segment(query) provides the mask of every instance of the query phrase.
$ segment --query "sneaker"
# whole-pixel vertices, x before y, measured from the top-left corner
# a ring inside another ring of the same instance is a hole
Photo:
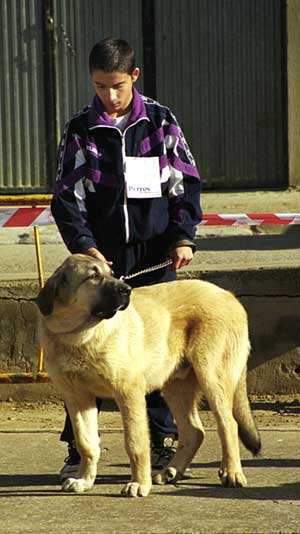
[[[68,455],[64,461],[64,465],[60,472],[60,481],[62,482],[68,478],[76,478],[79,471],[81,459],[73,441],[68,447]]]
[[[162,470],[167,467],[167,466],[176,452],[176,448],[174,446],[175,438],[172,436],[168,436],[163,439],[160,448],[152,444],[151,455],[152,476],[156,474],[157,472]],[[186,479],[193,478],[193,474],[191,468],[188,466],[179,478]]]
[[[154,472],[162,470],[167,466],[174,455],[176,450],[174,443],[175,439],[171,436],[166,436],[162,441],[160,446],[156,446],[156,444],[152,444],[151,455],[151,461],[152,471]]]

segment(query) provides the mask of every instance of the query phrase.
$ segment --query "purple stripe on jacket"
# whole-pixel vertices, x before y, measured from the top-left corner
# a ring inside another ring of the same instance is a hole
[[[88,169],[88,173],[87,177],[94,183],[96,184],[100,184],[106,186],[115,187],[118,185],[118,181],[116,176],[108,173],[104,173],[99,170],[93,169]]]
[[[176,124],[169,124],[164,127],[164,133],[166,137],[168,135],[171,136],[178,138],[177,147],[179,147],[185,151],[186,149],[186,147],[182,139],[183,135],[181,131]]]
[[[170,164],[177,170],[181,172],[192,176],[200,179],[199,174],[197,169],[194,165],[187,163],[183,162],[180,158],[173,153],[171,153],[170,161],[166,154],[159,156],[160,170],[164,169],[166,167]],[[145,154],[151,150],[149,143],[151,142],[149,137],[142,142],[143,146],[143,150],[139,150],[139,156]]]
[[[68,176],[64,176],[63,181],[61,180],[57,180],[55,184],[54,191],[54,196],[56,197],[60,194],[69,189],[73,187],[78,181],[86,176],[87,167],[85,163],[79,167],[71,172]]]
[[[183,173],[194,177],[199,179],[200,180],[199,174],[197,168],[191,164],[183,162],[179,157],[174,154],[173,153],[170,159],[170,163],[173,168]]]
[[[89,141],[86,144],[86,150],[88,154],[90,154],[97,159],[99,159],[101,156],[101,154],[99,154],[99,150],[96,144]]]
[[[186,148],[184,144],[181,136],[180,131],[176,125],[169,124],[167,127],[165,126],[158,129],[150,136],[144,139],[140,144],[139,149],[138,156],[142,156],[148,153],[158,145],[165,142],[166,135],[174,136],[177,140],[177,147],[179,147],[186,152]]]
[[[158,145],[164,142],[164,135],[163,128],[159,128],[152,134],[141,141],[139,148],[138,155],[138,156],[142,156],[148,153],[154,148]]]
[[[75,156],[77,152],[83,148],[84,144],[81,140],[81,139],[77,137],[73,137],[73,138],[68,144],[65,151],[64,156],[64,164],[71,160]]]

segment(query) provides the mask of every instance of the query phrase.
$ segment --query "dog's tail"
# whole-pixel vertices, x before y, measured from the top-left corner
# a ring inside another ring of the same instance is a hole
[[[234,395],[233,410],[233,414],[238,424],[239,437],[246,448],[251,451],[254,456],[258,455],[261,449],[261,441],[259,433],[251,411],[247,393],[246,372],[246,366],[242,373]]]

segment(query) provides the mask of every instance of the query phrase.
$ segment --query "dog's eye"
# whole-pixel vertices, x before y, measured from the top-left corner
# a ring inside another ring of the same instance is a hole
[[[98,279],[98,280],[102,278],[101,273],[95,268],[91,274],[89,278],[92,279]]]

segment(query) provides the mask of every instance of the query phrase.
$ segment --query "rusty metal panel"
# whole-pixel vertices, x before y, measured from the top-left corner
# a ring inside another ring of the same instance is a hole
[[[287,146],[286,60],[285,51],[286,41],[285,16],[286,2],[282,0],[184,0],[155,0],[156,38],[157,96],[162,103],[169,104],[180,121],[199,166],[205,189],[262,188],[279,188],[287,185]]]
[[[46,177],[45,156],[45,130],[43,89],[44,89],[41,16],[41,2],[34,0],[21,1],[15,0],[0,0],[0,57],[1,65],[0,88],[0,126],[2,134],[0,148],[0,192],[2,193],[45,190]]]
[[[82,1],[66,0],[54,0],[54,21],[57,40],[57,58],[56,62],[57,74],[57,84],[56,89],[59,113],[58,122],[60,131],[71,115],[79,110],[89,102],[93,94],[93,90],[89,80],[88,61],[89,53],[93,45],[99,40],[109,36],[120,37],[128,40],[135,49],[138,61],[141,66],[142,58],[142,33],[141,4],[140,0],[86,0]]]

